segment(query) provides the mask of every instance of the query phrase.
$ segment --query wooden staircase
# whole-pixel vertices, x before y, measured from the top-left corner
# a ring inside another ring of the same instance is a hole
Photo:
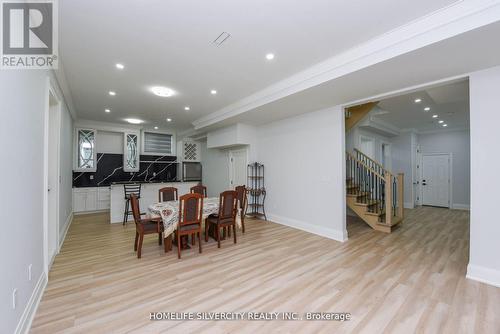
[[[374,229],[380,231],[387,233],[391,233],[395,227],[403,221],[404,217],[403,203],[404,187],[404,176],[401,172],[395,176],[387,170],[379,163],[367,156],[355,148],[353,153],[346,152],[346,173],[347,177],[346,182],[347,206],[369,225]]]
[[[370,102],[368,103],[351,107],[346,109],[345,114],[345,131],[349,131],[352,128],[368,114],[379,102]]]

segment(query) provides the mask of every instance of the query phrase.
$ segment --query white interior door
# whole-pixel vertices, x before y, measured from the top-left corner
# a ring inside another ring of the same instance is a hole
[[[50,93],[49,100],[48,125],[48,168],[47,183],[48,187],[47,192],[47,245],[46,245],[48,256],[49,266],[58,250],[59,224],[58,220],[59,204],[59,162],[60,114],[60,105],[56,98]]]
[[[450,207],[450,158],[449,154],[435,154],[433,155],[422,155],[422,204],[426,205],[444,207]]]
[[[230,186],[232,190],[237,186],[242,185],[246,185],[247,173],[247,149],[240,150],[230,151],[229,155],[230,161]]]

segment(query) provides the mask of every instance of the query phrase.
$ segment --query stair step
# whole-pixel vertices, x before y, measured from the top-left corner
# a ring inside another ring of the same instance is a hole
[[[361,197],[368,196],[372,193],[368,192],[359,192],[359,191],[355,193],[347,193],[346,195],[350,197]]]
[[[367,202],[367,203],[356,202],[355,205],[368,207],[371,206],[375,205],[379,203],[379,201],[374,200],[370,200],[368,201]]]
[[[385,217],[385,212],[368,212],[370,211],[364,213],[367,215],[373,216],[377,216],[381,218],[384,217]]]
[[[385,223],[385,220],[384,222],[380,222],[377,224],[387,226],[391,226],[391,227],[396,225],[400,223],[403,219],[400,217],[399,217],[395,216],[397,217],[392,217],[392,220],[390,225]]]
[[[348,185],[346,188],[348,190],[357,189],[360,187],[357,185]]]

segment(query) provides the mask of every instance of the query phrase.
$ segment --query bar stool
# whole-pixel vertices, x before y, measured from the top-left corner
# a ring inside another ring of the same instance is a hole
[[[125,197],[124,195],[125,203],[125,209],[124,213],[123,226],[127,223],[129,215],[130,215],[134,214],[130,208],[130,198],[133,193],[137,199],[140,199],[141,188],[141,184],[137,184],[135,183],[133,184],[124,184],[124,191]]]

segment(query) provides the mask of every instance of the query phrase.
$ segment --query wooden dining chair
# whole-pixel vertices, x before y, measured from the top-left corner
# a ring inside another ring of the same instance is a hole
[[[171,201],[175,201],[178,200],[178,192],[177,188],[173,187],[164,187],[160,189],[159,190],[159,202]]]
[[[202,194],[193,193],[187,194],[180,197],[179,206],[179,220],[176,233],[178,253],[178,258],[181,259],[181,237],[184,235],[197,235],[199,246],[199,253],[202,253],[201,232],[202,234],[203,205],[203,198]]]
[[[161,217],[155,218],[141,218],[141,215],[139,205],[139,201],[135,194],[130,194],[130,201],[133,215],[136,227],[136,233],[134,247],[134,251],[137,251],[137,257],[141,259],[141,254],[144,235],[149,234],[158,234],[158,241],[159,245],[162,245],[163,223]]]
[[[207,198],[207,187],[202,185],[197,185],[190,188],[190,193],[193,193],[200,194],[205,198]]]
[[[220,194],[219,207],[219,211],[217,215],[208,216],[205,222],[205,241],[208,242],[208,233],[210,227],[214,228],[218,244],[218,248],[220,248],[220,236],[221,228],[233,228],[234,239],[234,243],[237,243],[236,230],[237,198],[237,191],[228,190],[230,191],[225,191]]]
[[[240,211],[241,222],[242,226],[242,233],[245,233],[245,226],[244,221],[247,208],[247,195],[246,186],[244,186],[246,185],[236,186],[235,190],[237,193],[238,203]]]

